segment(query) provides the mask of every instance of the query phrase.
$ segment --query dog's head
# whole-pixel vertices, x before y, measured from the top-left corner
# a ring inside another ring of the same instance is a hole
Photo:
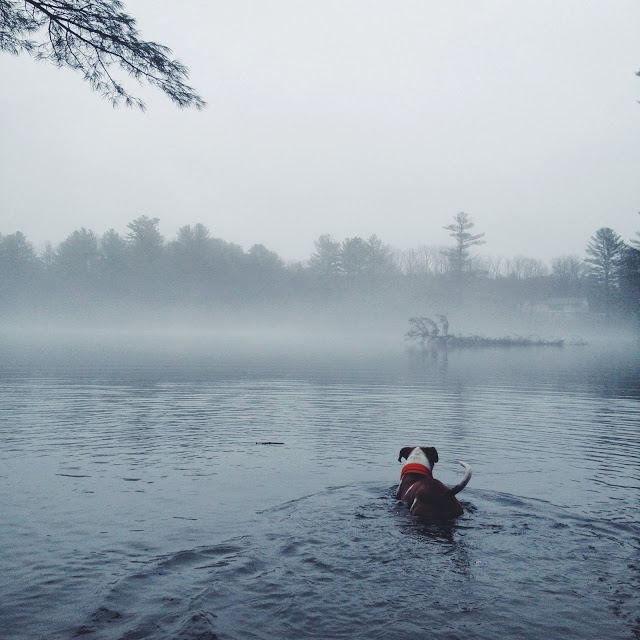
[[[403,447],[400,451],[398,461],[401,462],[403,458],[410,462],[423,464],[432,470],[435,463],[439,460],[437,451],[435,447]]]

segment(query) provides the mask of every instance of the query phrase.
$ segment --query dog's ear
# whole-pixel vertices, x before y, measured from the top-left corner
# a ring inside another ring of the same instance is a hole
[[[439,459],[437,451],[435,447],[421,447],[422,451],[424,452],[432,467],[437,463]]]
[[[403,447],[400,451],[398,459],[398,462],[401,462],[403,458],[407,459],[409,455],[410,455],[414,448],[415,447]]]

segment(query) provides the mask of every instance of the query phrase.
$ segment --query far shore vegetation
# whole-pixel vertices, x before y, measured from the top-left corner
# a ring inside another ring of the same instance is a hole
[[[462,211],[446,227],[452,238],[451,246],[434,246],[427,243],[405,250],[396,250],[375,235],[338,240],[329,235],[320,235],[308,260],[286,263],[278,254],[259,243],[247,249],[217,237],[203,224],[183,225],[175,238],[167,239],[161,233],[159,219],[142,215],[128,224],[125,234],[112,229],[100,235],[85,227],[74,231],[57,245],[47,244],[38,251],[22,232],[0,234],[0,311],[4,319],[23,317],[94,317],[104,311],[143,309],[247,310],[268,306],[280,309],[294,308],[310,310],[357,309],[373,318],[391,313],[407,318],[427,318],[446,312],[458,328],[463,324],[455,309],[467,308],[494,313],[564,317],[599,318],[602,324],[619,321],[637,329],[640,324],[640,233],[626,242],[610,228],[597,229],[585,245],[585,255],[560,255],[549,264],[532,257],[489,258],[477,253],[478,247],[491,241],[473,230],[474,221]],[[446,339],[463,344],[462,335]]]

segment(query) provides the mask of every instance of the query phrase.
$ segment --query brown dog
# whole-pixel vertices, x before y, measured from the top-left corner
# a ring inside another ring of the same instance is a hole
[[[453,488],[449,488],[441,482],[433,478],[432,471],[433,467],[438,460],[438,451],[433,447],[405,447],[400,450],[398,461],[401,462],[403,458],[407,460],[401,472],[401,481],[397,491],[397,498],[407,503],[411,514],[427,520],[450,520],[463,514],[462,504],[454,497],[468,484],[472,474],[471,467],[463,462],[459,462],[465,469],[465,474],[461,482]]]

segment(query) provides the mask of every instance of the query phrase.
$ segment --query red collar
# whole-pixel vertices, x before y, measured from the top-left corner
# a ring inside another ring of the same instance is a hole
[[[432,473],[430,469],[426,466],[422,464],[418,463],[406,463],[403,467],[401,473],[401,479],[407,474],[411,473],[414,474],[423,475],[428,477],[432,477]]]

